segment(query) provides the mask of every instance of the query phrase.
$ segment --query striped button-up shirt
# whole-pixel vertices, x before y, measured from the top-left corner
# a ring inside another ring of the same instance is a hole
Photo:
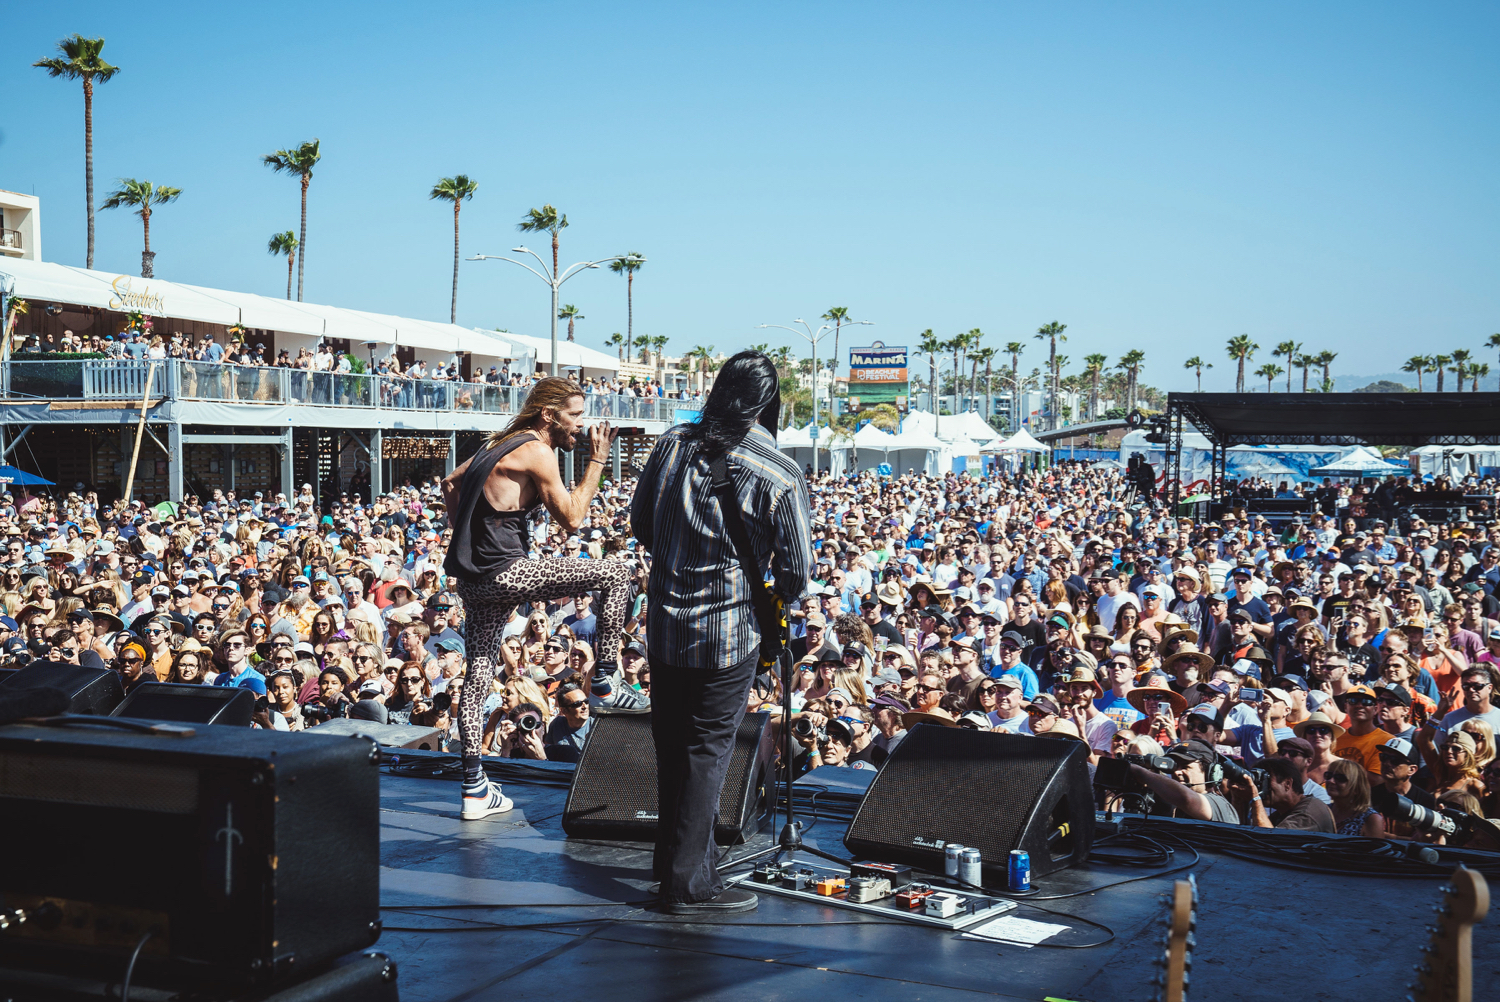
[[[755,654],[761,637],[752,606],[749,580],[742,570],[712,486],[709,464],[698,443],[685,438],[686,426],[677,426],[660,436],[641,474],[632,504],[631,521],[635,537],[653,554],[648,589],[647,648],[652,659],[683,667],[726,668]],[[771,434],[757,424],[740,444],[727,453],[728,466],[758,567],[769,570],[775,591],[790,605],[806,591],[813,564],[808,487],[797,465],[778,450]]]

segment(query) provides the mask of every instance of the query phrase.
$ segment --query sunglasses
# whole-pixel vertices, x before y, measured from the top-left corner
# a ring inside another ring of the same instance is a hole
[[[1331,728],[1318,726],[1320,727],[1309,727],[1304,729],[1304,734],[1312,736],[1332,736],[1332,732]]]
[[[941,687],[937,687],[920,684],[915,687],[916,691],[929,692],[939,692],[946,691]]]
[[[1375,705],[1376,700],[1372,698],[1364,696],[1353,696],[1345,698],[1345,706],[1367,707]]]
[[[1463,683],[1462,688],[1468,692],[1481,692],[1490,687],[1491,683]]]
[[[564,709],[573,710],[587,706],[587,699],[571,701],[563,701],[561,705]]]
[[[395,675],[399,673],[399,669],[395,668],[387,668],[383,670],[383,674],[388,675]]]

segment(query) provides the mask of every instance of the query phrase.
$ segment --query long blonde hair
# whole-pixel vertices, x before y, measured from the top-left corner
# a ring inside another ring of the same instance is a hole
[[[574,396],[584,396],[582,387],[574,380],[563,377],[549,376],[538,380],[531,388],[519,412],[504,429],[492,433],[486,438],[485,448],[493,447],[522,432],[538,431],[546,425],[549,412],[554,415],[566,405]]]

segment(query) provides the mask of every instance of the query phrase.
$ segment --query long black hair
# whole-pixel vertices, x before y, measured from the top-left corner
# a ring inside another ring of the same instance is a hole
[[[780,403],[779,377],[775,365],[764,353],[748,350],[733,355],[720,369],[703,407],[700,420],[689,428],[685,437],[701,442],[704,453],[710,457],[722,454],[740,443],[757,421],[775,437],[779,421]]]

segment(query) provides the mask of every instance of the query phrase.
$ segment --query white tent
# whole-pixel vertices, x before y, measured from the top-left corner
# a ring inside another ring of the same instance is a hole
[[[817,444],[819,467],[837,475],[844,473],[848,466],[849,439],[841,434],[835,437],[828,428],[820,428]],[[812,464],[813,444],[809,427],[789,428],[779,431],[777,435],[777,447],[800,465],[805,466]]]
[[[912,411],[902,420],[901,431],[918,431],[933,435],[945,441],[955,441],[959,439],[967,439],[984,446],[999,440],[1002,436],[976,412],[968,411],[958,415],[947,415],[938,420],[929,411]]]
[[[989,447],[988,451],[999,452],[1049,452],[1052,448],[1040,442],[1024,428],[1019,430],[1013,435]]]
[[[1377,453],[1365,446],[1359,446],[1335,460],[1310,471],[1312,476],[1356,476],[1364,474],[1396,474],[1408,472],[1410,468],[1387,461]]]
[[[559,367],[579,367],[585,377],[596,377],[619,372],[620,363],[617,356],[586,347],[578,343],[558,340],[558,355]],[[548,366],[551,359],[551,338],[537,337],[506,332],[498,334],[500,338],[531,351],[537,366]]]

